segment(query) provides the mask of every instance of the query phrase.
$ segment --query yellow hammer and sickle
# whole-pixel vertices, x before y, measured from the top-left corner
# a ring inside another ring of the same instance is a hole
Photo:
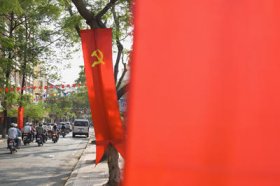
[[[98,49],[96,50],[94,50],[91,55],[92,57],[96,57],[97,61],[93,61],[92,66],[93,67],[94,67],[99,64],[105,64],[105,62],[103,60],[104,56],[102,52]]]

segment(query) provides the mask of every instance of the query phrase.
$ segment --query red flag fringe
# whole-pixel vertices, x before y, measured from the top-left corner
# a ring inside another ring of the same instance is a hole
[[[79,83],[77,84],[66,84],[56,85],[44,86],[44,87],[42,86],[38,87],[34,86],[16,87],[12,87],[0,88],[0,94],[3,91],[7,92],[6,93],[10,92],[14,92],[15,91],[20,92],[22,90],[31,90],[40,89],[38,90],[46,89],[44,90],[51,89],[60,89],[71,88],[75,88],[85,86],[85,84]]]

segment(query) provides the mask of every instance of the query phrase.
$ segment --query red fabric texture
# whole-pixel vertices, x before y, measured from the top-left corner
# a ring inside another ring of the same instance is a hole
[[[88,89],[88,93],[91,111],[94,124],[93,124],[95,132],[97,149],[96,159],[96,163],[99,163],[107,147],[110,143],[114,145],[119,152],[124,156],[124,132],[121,121],[117,100],[116,88],[113,74],[112,55],[112,29],[95,29],[93,30],[81,30],[80,34],[81,34],[82,47],[84,59],[86,79],[86,84]],[[99,57],[103,63],[92,66],[94,61],[98,61]],[[98,50],[101,51],[96,53],[98,57],[92,56],[93,52]]]
[[[181,186],[276,186],[280,185],[280,144],[280,44],[280,0],[176,0],[172,1],[152,0],[135,0],[134,15],[135,29],[130,91],[128,103],[128,136],[125,173],[125,186],[168,186],[172,185]]]
[[[21,129],[23,128],[24,118],[24,107],[20,106],[22,107],[18,107],[18,128]]]

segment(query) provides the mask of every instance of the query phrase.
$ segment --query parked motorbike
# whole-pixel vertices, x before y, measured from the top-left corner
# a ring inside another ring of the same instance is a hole
[[[15,152],[17,152],[16,147],[17,146],[15,140],[13,139],[8,139],[8,147],[10,151],[11,155],[12,154]]]
[[[38,134],[36,140],[36,141],[39,147],[40,146],[42,145],[43,147],[43,136],[40,134]]]

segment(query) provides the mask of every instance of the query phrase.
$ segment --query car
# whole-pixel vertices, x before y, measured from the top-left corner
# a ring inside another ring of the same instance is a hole
[[[72,133],[72,137],[75,137],[77,135],[86,135],[84,136],[89,137],[89,121],[86,119],[75,119],[73,125]]]

